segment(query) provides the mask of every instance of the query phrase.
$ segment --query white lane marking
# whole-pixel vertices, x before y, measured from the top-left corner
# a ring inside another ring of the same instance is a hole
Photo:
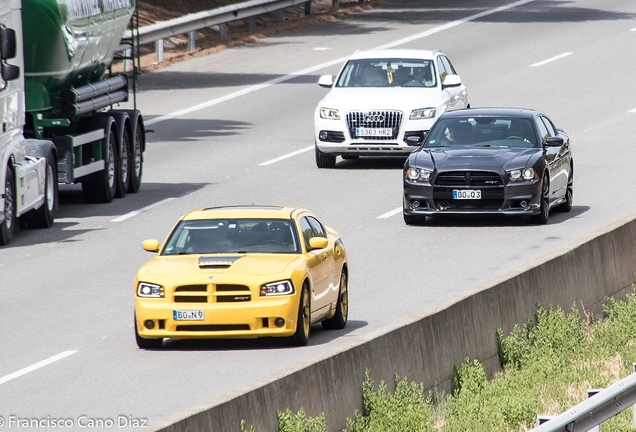
[[[152,119],[145,121],[145,125],[151,125],[207,108],[251,93],[298,77],[304,75],[338,64],[341,64],[349,58],[349,56],[330,61],[270,80],[262,84],[255,85],[235,92],[222,97],[205,102],[194,106]],[[532,2],[537,0],[523,0],[479,13],[432,29],[376,48],[374,49],[384,49],[405,44],[460,25],[489,15],[503,11]]]
[[[34,364],[18,371],[0,378],[0,385],[19,377],[43,367],[50,364],[67,357],[78,352],[75,350],[71,351],[66,351]]]
[[[319,51],[323,51],[331,49],[332,48],[324,47],[316,47],[312,48],[312,50]]]
[[[636,108],[631,110],[630,109],[629,113],[636,113]]]
[[[158,206],[168,202],[177,198],[173,197],[170,197],[145,207],[136,211],[134,211],[111,220],[111,222],[120,222],[130,218],[138,215]]]
[[[314,149],[314,145],[307,147],[287,154],[265,162],[259,164],[258,166],[266,166],[280,161],[309,151],[313,149]]]
[[[636,27],[631,29],[628,31],[635,32],[636,32]]]
[[[402,207],[400,207],[398,208],[393,210],[377,217],[379,219],[388,218],[397,214],[401,212],[402,211]]]
[[[529,67],[536,67],[541,66],[546,64],[563,58],[569,56],[573,54],[572,52],[566,52],[561,54],[542,61],[530,65]]]

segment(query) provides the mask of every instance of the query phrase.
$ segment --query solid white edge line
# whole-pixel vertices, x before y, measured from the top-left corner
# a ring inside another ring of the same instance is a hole
[[[111,220],[111,222],[120,222],[145,212],[153,208],[175,199],[175,197],[170,197],[145,207],[136,211],[131,212]]]
[[[403,210],[402,207],[400,207],[377,217],[377,219],[381,219],[388,218],[395,215],[399,213]]]
[[[243,89],[222,97],[199,104],[195,106],[145,121],[147,126],[207,108],[218,104],[268,87],[272,85],[284,82],[337,64],[341,64],[349,58],[349,56],[340,58],[305,69],[277,78],[270,80],[264,83]],[[375,49],[384,49],[405,44],[457,26],[489,15],[503,11],[532,2],[537,0],[522,0],[517,2],[479,13],[460,20],[454,21],[427,31],[384,45],[374,48]]]
[[[313,149],[314,149],[314,145],[307,147],[287,154],[265,162],[259,164],[258,166],[266,166],[283,160],[309,151]]]
[[[551,62],[568,56],[573,54],[573,52],[566,52],[559,55],[550,58],[530,65],[529,67],[536,67],[544,65]]]
[[[39,362],[15,372],[0,378],[0,385],[31,372],[50,364],[67,357],[78,352],[75,350],[71,351],[65,351],[49,358]]]

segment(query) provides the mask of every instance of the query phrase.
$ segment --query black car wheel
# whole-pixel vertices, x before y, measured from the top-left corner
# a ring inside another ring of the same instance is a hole
[[[426,221],[426,216],[420,216],[410,215],[403,213],[403,218],[406,225],[417,225],[422,224]]]
[[[289,341],[290,345],[297,346],[304,346],[308,343],[310,331],[310,310],[309,289],[307,285],[303,283],[299,304],[296,328],[294,335],[290,337]]]
[[[135,334],[137,346],[141,349],[158,349],[162,347],[163,338],[151,339],[142,338],[138,332],[137,321],[135,316],[134,321]]]
[[[543,178],[541,186],[541,191],[540,213],[534,217],[534,222],[537,224],[547,224],[549,216],[550,209],[549,208],[549,179],[547,173],[545,173]]]
[[[336,305],[336,311],[333,317],[322,322],[322,327],[326,329],[342,329],[346,326],[348,318],[348,289],[347,276],[343,268],[341,272],[339,293]]]
[[[570,176],[569,174],[567,189],[565,197],[565,202],[555,208],[556,211],[563,212],[570,212],[572,208],[573,204],[573,171],[571,167],[570,172]]]
[[[318,168],[334,168],[336,164],[336,156],[326,154],[320,151],[316,144],[315,149],[315,156],[316,164]]]

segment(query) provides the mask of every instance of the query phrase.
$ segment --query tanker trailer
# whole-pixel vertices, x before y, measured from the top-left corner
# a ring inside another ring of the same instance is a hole
[[[0,245],[8,244],[14,233],[19,219],[19,226],[48,227],[53,223],[53,213],[57,205],[58,185],[81,183],[84,198],[90,202],[106,202],[140,190],[145,146],[145,129],[142,114],[136,109],[112,109],[115,104],[128,101],[129,90],[128,75],[110,75],[110,65],[116,53],[127,43],[134,54],[138,46],[122,38],[136,8],[136,0],[0,0],[0,58],[2,67],[0,81],[0,116],[3,120],[3,133],[0,137],[0,150],[5,169],[0,171],[0,183],[5,185],[5,194],[0,197]],[[134,69],[133,78],[138,74],[137,64]]]

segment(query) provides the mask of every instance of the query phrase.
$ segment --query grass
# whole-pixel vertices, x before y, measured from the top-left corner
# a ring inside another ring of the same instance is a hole
[[[408,381],[407,377],[395,376],[395,390],[389,393],[387,384],[381,381],[376,388],[367,369],[362,387],[363,410],[346,419],[346,432],[496,432],[526,431],[536,426],[537,415],[557,415],[584,400],[589,388],[604,388],[631,373],[636,355],[636,286],[622,301],[607,297],[603,305],[604,319],[586,316],[584,320],[573,304],[569,313],[559,308],[537,306],[536,313],[522,325],[517,325],[507,337],[499,329],[497,339],[502,369],[488,381],[483,367],[477,360],[466,358],[464,363],[454,367],[452,394],[448,395],[435,391],[425,391],[423,385]],[[279,432],[327,432],[324,415],[307,419],[303,410],[294,415],[290,410],[285,413],[278,412]],[[600,425],[603,432],[632,431],[632,409],[627,409]],[[255,432],[253,428],[247,430],[243,421],[241,431]]]

